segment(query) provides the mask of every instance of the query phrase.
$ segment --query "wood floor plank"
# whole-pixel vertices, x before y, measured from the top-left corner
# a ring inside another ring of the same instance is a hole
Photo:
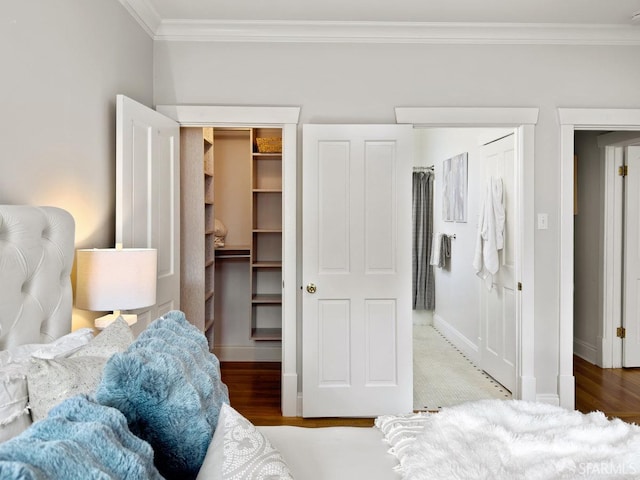
[[[373,418],[319,418],[283,417],[281,413],[281,371],[280,364],[275,362],[221,362],[222,381],[228,386],[231,405],[254,424],[259,426],[276,425],[287,425],[311,427],[334,426],[345,426],[368,427],[373,426]]]
[[[229,389],[231,405],[243,415],[256,425],[293,425],[310,427],[331,426],[349,426],[372,427],[373,418],[327,418],[309,419],[297,417],[283,417],[280,409],[281,393],[281,373],[280,364],[275,362],[223,362],[221,366],[222,378]],[[585,413],[598,410],[610,417],[616,417],[628,422],[640,424],[640,369],[602,369],[576,356],[574,360],[574,374],[576,381],[576,409]]]
[[[597,410],[602,412],[610,418],[619,418],[627,422],[640,424],[640,369],[632,368],[602,369],[579,357],[574,355],[574,373],[576,384],[576,409],[585,413]]]

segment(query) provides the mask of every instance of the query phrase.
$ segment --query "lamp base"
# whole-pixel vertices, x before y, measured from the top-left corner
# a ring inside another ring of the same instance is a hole
[[[134,325],[137,321],[137,314],[123,314],[118,311],[95,319],[94,322],[95,327],[99,330],[103,330],[112,323],[120,316],[126,321],[129,326]]]

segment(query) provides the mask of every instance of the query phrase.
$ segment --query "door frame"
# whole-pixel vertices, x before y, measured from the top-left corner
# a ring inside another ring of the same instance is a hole
[[[574,220],[574,130],[608,130],[621,131],[640,130],[640,109],[565,108],[558,108],[558,115],[560,126],[560,264],[559,359],[558,388],[561,406],[573,409],[575,405],[575,380],[573,374],[573,318]]]
[[[534,244],[534,155],[535,128],[538,118],[539,108],[461,107],[396,107],[396,122],[412,124],[416,128],[441,127],[505,127],[514,129],[517,155],[516,173],[518,181],[518,217],[520,221],[516,243],[516,280],[523,285],[516,303],[517,317],[516,390],[513,394],[515,398],[532,401],[536,400],[536,382],[534,366],[535,355],[534,342],[534,278],[535,255]]]
[[[266,126],[283,128],[283,251],[282,348],[281,407],[283,416],[297,416],[298,383],[297,362],[297,317],[296,313],[297,297],[297,224],[297,127],[300,111],[300,107],[259,107],[237,106],[185,105],[157,105],[156,110],[178,122],[181,127],[255,127]]]

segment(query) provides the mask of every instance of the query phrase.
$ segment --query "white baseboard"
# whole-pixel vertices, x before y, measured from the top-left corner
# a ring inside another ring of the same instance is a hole
[[[578,339],[574,337],[573,346],[574,350],[574,354],[593,364],[597,364],[597,347],[583,340]]]
[[[282,415],[285,417],[294,417],[298,416],[298,400],[299,392],[297,391],[298,385],[298,374],[290,374],[282,373],[282,396],[281,403]],[[285,391],[288,394],[285,396]],[[294,392],[296,395],[292,396]],[[289,392],[293,392],[290,395]]]
[[[249,362],[253,361],[264,362],[281,362],[282,358],[282,352],[281,347],[276,347],[258,346],[254,347],[238,346],[226,346],[216,345],[214,348],[214,353],[220,361],[239,362]]]
[[[558,395],[556,394],[537,394],[536,397],[536,401],[543,403],[552,404],[550,405],[559,406],[560,404],[560,400]]]
[[[297,415],[298,417],[302,417],[303,415],[303,397],[302,392],[300,392],[298,393],[297,404]]]
[[[466,356],[470,360],[477,365],[479,361],[479,347],[471,341],[454,327],[437,314],[434,314],[433,326],[438,330]]]

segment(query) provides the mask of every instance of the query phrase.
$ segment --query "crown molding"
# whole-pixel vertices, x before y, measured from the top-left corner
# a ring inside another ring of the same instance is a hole
[[[163,20],[155,32],[154,40],[167,41],[313,43],[382,43],[447,44],[531,44],[554,45],[640,45],[640,28],[631,25],[557,24],[467,23],[372,22],[261,21],[208,21],[191,20],[187,21]]]
[[[582,24],[474,23],[420,22],[313,21],[245,21],[223,20],[186,20],[162,19],[148,0],[119,0],[142,27],[156,41],[234,42],[311,43],[380,43],[429,44],[511,44],[570,45],[640,45],[640,28],[636,25]]]
[[[149,2],[148,0],[119,0],[129,13],[142,27],[151,38],[155,39],[155,34],[160,26],[162,19],[155,9]]]

